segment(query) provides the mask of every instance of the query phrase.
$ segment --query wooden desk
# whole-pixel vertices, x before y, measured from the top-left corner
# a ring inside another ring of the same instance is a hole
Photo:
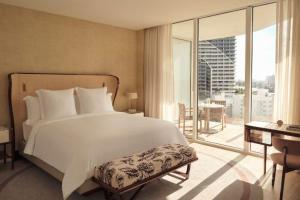
[[[300,137],[300,131],[286,130],[289,125],[285,124],[279,127],[276,123],[264,122],[260,122],[254,121],[247,124],[245,124],[245,128],[244,137],[246,142],[249,142],[264,145],[264,175],[266,172],[266,168],[267,148],[268,146],[272,146],[272,142],[271,137],[274,135],[291,136],[296,137]],[[270,133],[272,134],[268,137],[264,137],[264,132]]]

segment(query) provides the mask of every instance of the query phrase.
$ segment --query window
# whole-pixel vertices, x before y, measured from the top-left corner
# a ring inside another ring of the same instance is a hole
[[[244,89],[241,85],[245,80],[245,37],[246,15],[246,9],[199,19],[199,25],[198,58],[197,66],[198,80],[198,108],[200,113],[198,121],[199,121],[197,138],[209,142],[240,148],[242,149],[244,145],[243,133],[244,115],[243,105],[244,97]]]
[[[276,3],[262,6],[255,7],[253,10],[253,53],[252,76],[252,120],[259,121],[272,121],[273,115],[273,108],[275,88],[275,66],[276,42]]]
[[[253,8],[253,48],[252,71],[252,95],[251,118],[252,121],[272,121],[273,117],[273,110],[275,90],[275,67],[276,45],[276,4],[274,3]],[[251,144],[250,150],[253,151],[263,153],[263,146],[255,144]]]
[[[184,22],[175,24],[172,28],[173,40],[173,54],[174,76],[174,92],[175,100],[177,107],[177,114],[175,123],[177,123],[179,127],[182,131],[187,137],[193,137],[193,101],[192,74],[193,69],[192,65],[193,49],[193,42],[194,24],[193,20]],[[180,112],[184,112],[186,116],[185,119],[179,119]],[[181,110],[179,106],[183,106]]]
[[[188,40],[178,39],[174,38],[173,41],[173,57],[174,73],[174,77],[175,101],[179,103],[184,103],[188,108],[192,108],[191,99],[191,58],[192,46],[192,42]]]

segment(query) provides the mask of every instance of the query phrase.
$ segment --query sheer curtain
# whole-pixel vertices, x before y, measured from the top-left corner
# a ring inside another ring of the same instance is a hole
[[[145,71],[144,69],[145,85],[145,112],[146,116],[148,116],[168,120],[172,120],[174,113],[174,76],[172,60],[172,42],[171,25],[165,25],[161,26],[145,29],[145,49],[144,62]]]
[[[279,0],[277,4],[277,51],[276,70],[275,97],[274,116],[275,120],[282,120],[286,123],[300,124],[300,42],[300,0]]]

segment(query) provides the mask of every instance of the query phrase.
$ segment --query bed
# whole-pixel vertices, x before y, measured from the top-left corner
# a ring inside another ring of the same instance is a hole
[[[187,141],[174,124],[161,120],[150,118],[136,116],[118,112],[109,112],[86,114],[75,116],[67,117],[57,120],[48,120],[37,123],[32,127],[24,127],[23,123],[26,118],[26,110],[23,98],[29,95],[34,95],[36,90],[41,89],[61,90],[78,86],[88,88],[96,88],[100,86],[106,86],[108,91],[112,93],[113,102],[115,102],[119,86],[119,81],[118,77],[111,75],[53,74],[34,74],[14,73],[9,75],[10,85],[10,99],[11,115],[14,133],[13,135],[15,148],[21,155],[62,182],[63,196],[65,200],[72,192],[76,190],[81,194],[94,190],[98,185],[90,181],[95,167],[100,164],[123,156],[127,156],[144,150],[166,144],[182,144],[186,145]],[[26,141],[22,131],[26,132]]]

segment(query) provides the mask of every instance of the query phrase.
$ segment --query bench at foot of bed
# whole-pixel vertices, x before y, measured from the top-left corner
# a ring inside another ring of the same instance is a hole
[[[100,166],[95,168],[94,181],[100,185],[105,190],[105,198],[108,200],[116,196],[122,199],[122,195],[130,190],[137,189],[130,199],[134,199],[139,191],[148,183],[172,172],[182,176],[187,180],[189,177],[190,167],[192,162],[197,160],[196,152],[192,147],[176,144],[169,144],[154,148],[144,152],[125,157],[108,162]],[[179,167],[187,166],[187,169],[185,173],[176,171]]]

